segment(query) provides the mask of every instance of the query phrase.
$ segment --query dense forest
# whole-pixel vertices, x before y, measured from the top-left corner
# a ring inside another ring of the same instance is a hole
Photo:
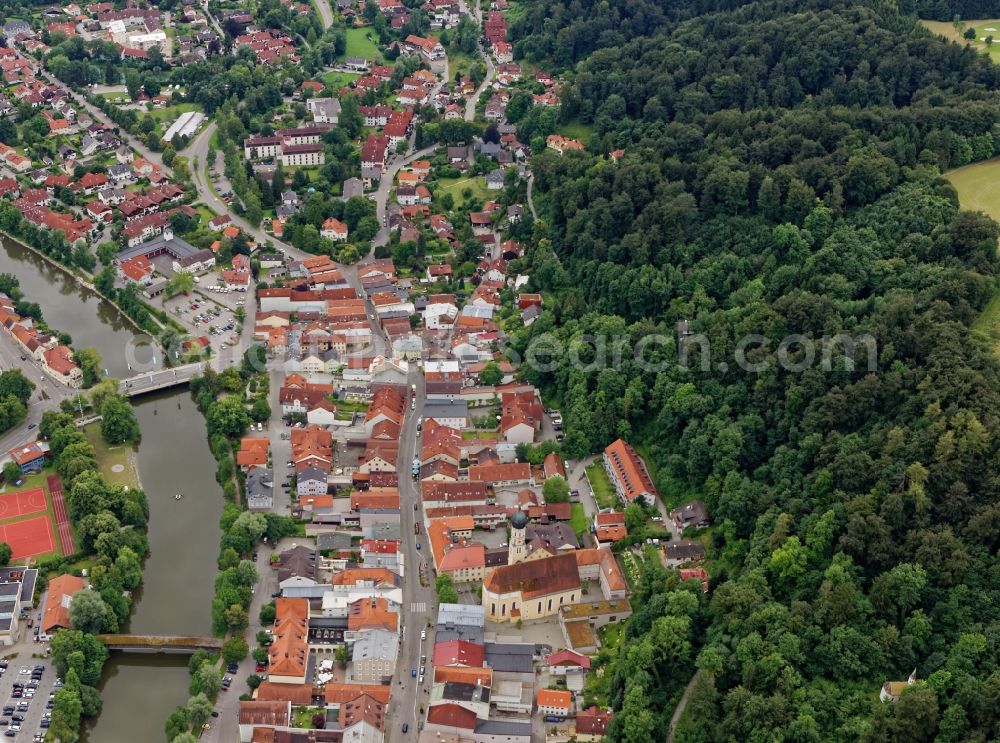
[[[998,289],[997,225],[982,214],[963,212],[942,170],[1000,152],[1000,70],[983,56],[933,36],[894,4],[817,0],[659,4],[613,0],[597,3],[537,1],[511,27],[519,53],[569,68],[560,117],[593,130],[587,153],[541,154],[532,161],[540,216],[531,251],[517,265],[548,298],[543,316],[513,337],[509,353],[523,358],[531,343],[553,338],[588,363],[597,356],[588,337],[626,338],[629,348],[658,333],[659,370],[626,357],[616,364],[559,363],[523,370],[565,413],[567,456],[582,457],[622,435],[648,453],[661,494],[672,505],[700,496],[711,514],[709,596],[678,586],[675,573],[645,565],[622,652],[602,656],[606,692],[617,713],[608,737],[622,743],[662,741],[680,691],[700,668],[676,741],[991,741],[1000,737],[1000,450],[1000,364],[994,350],[969,327]],[[792,333],[818,340],[841,333],[872,336],[878,349],[871,370],[861,353],[854,368],[837,355],[828,370],[792,345],[799,371],[782,368],[777,345]],[[711,365],[679,365],[676,322],[711,343]],[[768,367],[752,374],[733,363],[740,338],[760,334],[750,358]],[[895,704],[881,704],[877,691],[886,680],[906,680],[916,668],[916,681]]]

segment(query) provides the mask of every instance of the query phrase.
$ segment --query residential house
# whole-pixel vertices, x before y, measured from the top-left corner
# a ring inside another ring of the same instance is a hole
[[[278,598],[275,602],[275,621],[271,637],[272,643],[268,649],[269,665],[269,680],[274,683],[295,683],[300,684],[305,682],[309,655],[308,639],[309,601],[303,598]]]
[[[620,438],[604,449],[603,460],[605,469],[621,501],[627,505],[638,500],[643,505],[653,505],[658,494],[644,463],[632,446]]]
[[[709,526],[710,522],[706,507],[702,501],[698,500],[694,500],[681,507],[670,512],[670,516],[677,528],[682,531],[689,528],[701,529]]]
[[[53,579],[49,582],[40,624],[42,633],[50,636],[60,629],[67,629],[71,627],[69,610],[73,599],[76,594],[87,587],[86,579],[67,574],[63,574]]]

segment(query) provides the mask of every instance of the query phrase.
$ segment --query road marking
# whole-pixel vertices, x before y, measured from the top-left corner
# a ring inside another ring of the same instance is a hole
[[[414,613],[422,613],[427,611],[427,606],[426,602],[411,602],[411,607],[410,611]]]

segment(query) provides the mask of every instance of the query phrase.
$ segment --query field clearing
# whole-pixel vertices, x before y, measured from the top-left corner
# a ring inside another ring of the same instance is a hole
[[[563,136],[580,140],[584,145],[588,144],[589,140],[593,134],[593,127],[577,121],[573,121],[557,127],[557,133]]]
[[[448,50],[447,54],[449,65],[449,76],[453,81],[456,72],[460,72],[463,76],[468,75],[472,66],[478,59],[459,50],[455,44],[452,49]]]
[[[358,28],[350,28],[345,31],[345,48],[346,52],[345,56],[359,56],[371,60],[381,56],[381,51],[377,43],[368,37],[368,33],[373,33],[372,27],[368,26]]]
[[[1000,158],[995,158],[990,160],[972,164],[955,169],[944,174],[956,189],[962,209],[984,212],[995,220],[1000,221],[1000,163]]]
[[[200,106],[195,103],[181,103],[179,104],[169,105],[162,108],[155,108],[144,113],[159,122],[165,122],[169,120],[171,123],[182,114],[187,112],[200,110]]]
[[[922,25],[931,31],[957,43],[970,45],[984,53],[988,54],[994,62],[1000,63],[1000,19],[987,19],[977,20],[973,19],[962,22],[960,29],[956,29],[955,24],[945,21],[921,21]],[[975,40],[971,41],[964,38],[963,33],[968,27],[975,30]],[[992,45],[988,45],[982,40],[991,35],[996,40]]]
[[[487,188],[483,177],[477,176],[473,177],[451,178],[443,178],[438,180],[435,190],[435,195],[438,199],[446,193],[450,193],[454,199],[456,204],[460,204],[466,200],[462,193],[467,188],[472,190],[471,199],[485,201],[490,200],[492,192]]]
[[[333,90],[337,90],[348,85],[361,75],[351,73],[336,71],[332,71],[323,75],[323,81],[325,85]]]
[[[1000,191],[997,187],[1000,182],[1000,157],[990,160],[961,167],[944,174],[957,190],[961,209],[983,212],[995,220],[1000,221]],[[996,293],[989,304],[971,326],[973,331],[983,334],[990,339],[996,353],[1000,356],[1000,293]]]

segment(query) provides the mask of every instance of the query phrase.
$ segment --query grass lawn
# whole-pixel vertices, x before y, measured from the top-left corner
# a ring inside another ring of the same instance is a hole
[[[456,204],[460,204],[466,200],[462,193],[467,188],[472,190],[471,198],[475,200],[489,201],[494,193],[487,188],[484,177],[474,176],[476,177],[447,178],[438,180],[434,191],[435,197],[439,199],[446,193],[450,193]]]
[[[578,121],[572,121],[557,128],[557,133],[570,138],[578,139],[586,145],[593,134],[593,127],[582,123]]]
[[[360,76],[357,74],[335,71],[331,71],[323,75],[323,83],[328,87],[334,90],[338,90],[346,86],[351,82]]]
[[[155,108],[145,113],[155,120],[161,122],[170,121],[171,123],[182,114],[187,112],[200,110],[200,105],[193,103],[180,103],[180,104],[165,106],[162,108]]]
[[[85,435],[95,450],[100,471],[109,483],[125,485],[131,488],[140,488],[138,477],[128,445],[110,446],[104,441],[101,435],[99,423],[93,423],[84,428]],[[116,472],[119,467],[123,468]]]
[[[1000,62],[1000,19],[965,20],[957,30],[953,23],[944,21],[920,21],[924,26],[934,33],[961,44],[967,44],[989,55],[996,62]],[[975,29],[975,39],[970,41],[963,37],[964,31],[969,28]],[[998,42],[988,46],[985,40],[990,35]]]
[[[375,34],[371,26],[365,26],[360,28],[347,28],[346,33],[345,56],[359,56],[370,60],[381,56],[381,50],[376,41],[372,40],[368,35]]]
[[[313,729],[312,718],[315,714],[325,714],[324,710],[320,708],[306,707],[293,708],[293,719],[296,727],[303,729]]]
[[[212,219],[217,216],[210,208],[203,204],[197,204],[195,207],[201,217],[206,223]]]
[[[614,488],[610,481],[601,461],[597,461],[586,468],[586,473],[598,505],[600,509],[613,508],[617,501]]]
[[[363,413],[367,412],[369,406],[368,403],[353,401],[338,401],[335,402],[338,412],[358,412]]]
[[[127,91],[123,91],[119,92],[106,92],[98,94],[98,96],[114,103],[118,99],[117,103],[122,104],[131,103],[131,99]]]
[[[589,530],[589,524],[582,504],[574,503],[571,508],[570,525],[574,532],[577,536]]]

